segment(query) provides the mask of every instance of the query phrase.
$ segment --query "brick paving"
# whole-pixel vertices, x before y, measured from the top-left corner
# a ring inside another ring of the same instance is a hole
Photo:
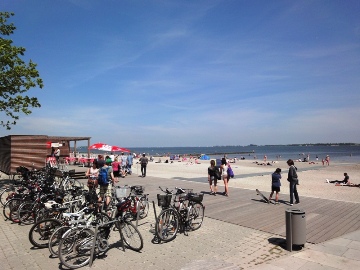
[[[288,252],[285,248],[285,244],[283,236],[233,224],[213,218],[205,217],[203,225],[199,230],[191,232],[187,235],[179,234],[172,242],[156,244],[152,242],[153,236],[149,229],[154,220],[154,210],[150,207],[149,216],[139,222],[139,229],[144,239],[144,249],[139,253],[127,249],[123,251],[119,243],[119,237],[117,232],[112,232],[110,239],[111,248],[104,258],[96,258],[91,269],[114,269],[118,268],[133,269],[137,268],[146,269],[248,269],[271,269],[270,265],[275,269],[287,269],[275,266],[277,261],[292,259],[297,260],[300,267],[305,259],[299,254],[308,254],[305,252],[314,252],[318,246],[307,243],[303,251]],[[58,258],[51,258],[48,249],[34,249],[28,239],[28,233],[30,226],[24,226],[5,221],[1,211],[0,224],[0,249],[1,269],[20,269],[29,270],[64,269]],[[165,186],[172,187],[179,185],[185,188],[186,182],[182,181],[156,178],[151,177],[141,178],[133,175],[120,180],[121,184],[142,184],[146,186],[146,192],[150,193],[150,200],[155,199],[157,186],[161,184]],[[355,249],[351,249],[345,255],[351,257]],[[352,245],[356,248],[359,243],[355,241]],[[315,262],[305,261],[310,264]],[[295,255],[300,256],[295,259]]]

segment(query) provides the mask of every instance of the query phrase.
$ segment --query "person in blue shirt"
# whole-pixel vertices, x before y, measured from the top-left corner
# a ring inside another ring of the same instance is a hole
[[[279,195],[281,183],[280,178],[281,180],[281,169],[279,168],[278,167],[272,175],[272,180],[271,193],[269,197],[269,201],[268,201],[270,204],[270,200],[271,200],[274,193],[275,192],[276,192],[275,199],[275,204],[279,204],[278,199],[279,199]]]
[[[131,174],[132,173],[132,169],[131,168],[133,164],[133,155],[130,153],[128,153],[127,160],[127,164],[128,174]]]

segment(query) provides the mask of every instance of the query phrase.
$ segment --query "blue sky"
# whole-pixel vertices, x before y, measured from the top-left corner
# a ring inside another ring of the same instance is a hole
[[[1,3],[1,10],[15,12],[11,20],[18,29],[11,37],[15,45],[26,47],[25,59],[33,59],[45,84],[43,89],[32,89],[28,95],[37,96],[42,106],[29,116],[23,116],[10,131],[0,129],[0,136],[15,134],[30,134],[60,136],[90,136],[92,143],[103,142],[124,147],[193,146],[308,143],[329,142],[359,142],[360,126],[360,0],[336,1],[306,1],[176,0],[123,1],[67,0],[40,1],[6,0]]]

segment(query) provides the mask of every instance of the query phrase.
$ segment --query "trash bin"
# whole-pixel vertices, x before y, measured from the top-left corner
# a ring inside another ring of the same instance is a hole
[[[285,211],[286,219],[286,243],[287,249],[288,251],[292,251],[292,246],[294,245],[305,246],[306,240],[306,218],[305,213],[303,210],[297,209],[288,209]]]

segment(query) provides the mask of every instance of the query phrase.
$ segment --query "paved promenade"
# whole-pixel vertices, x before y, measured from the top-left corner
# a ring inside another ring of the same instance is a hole
[[[139,222],[139,229],[144,239],[144,249],[139,253],[129,250],[123,251],[118,241],[120,237],[113,231],[110,240],[112,247],[106,254],[105,258],[96,258],[91,269],[205,269],[360,269],[360,224],[359,220],[360,204],[347,204],[342,207],[341,202],[328,200],[317,200],[307,197],[302,198],[301,206],[309,217],[307,223],[307,228],[313,235],[322,234],[321,239],[307,243],[303,249],[291,252],[287,251],[284,232],[285,226],[285,209],[289,207],[285,202],[279,206],[264,204],[254,191],[231,188],[229,198],[220,195],[216,196],[204,195],[204,205],[206,206],[204,224],[200,229],[187,235],[179,234],[174,241],[167,243],[153,243],[153,235],[149,230],[154,221],[154,215],[152,207],[147,218]],[[29,270],[64,269],[57,258],[51,258],[48,249],[34,249],[28,240],[29,226],[17,225],[3,219],[1,211],[0,226],[0,269],[24,269]],[[187,179],[180,180],[149,177],[143,178],[133,175],[120,180],[120,185],[144,185],[150,196],[150,200],[154,200],[159,192],[158,186],[173,188],[176,187],[193,188],[195,192],[208,192],[208,186],[204,177],[204,182]],[[328,233],[323,233],[327,228],[318,233],[314,232],[316,225],[327,219],[329,214],[336,217]],[[340,207],[322,216],[320,206],[325,205],[329,208],[340,203]],[[241,216],[252,211],[258,212],[258,218],[251,221],[251,217],[256,215]],[[343,215],[345,208],[351,208],[351,211]],[[349,221],[337,222],[341,219],[348,219]],[[330,232],[338,232],[330,236]],[[317,204],[318,208],[312,205]]]

